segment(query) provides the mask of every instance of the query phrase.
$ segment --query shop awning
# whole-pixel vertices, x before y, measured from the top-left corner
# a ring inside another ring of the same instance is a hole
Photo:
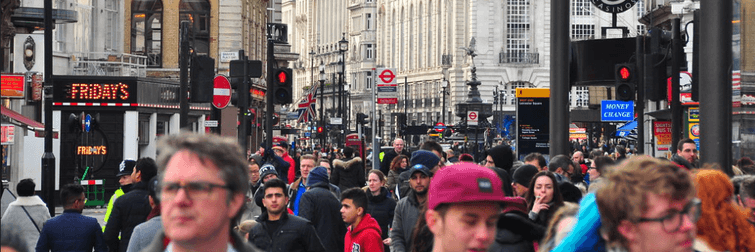
[[[636,139],[637,135],[636,129],[637,125],[637,121],[633,120],[617,128],[615,136],[619,137],[632,139]]]
[[[2,115],[8,117],[13,124],[24,127],[27,127],[33,130],[39,129],[43,130],[45,126],[41,123],[34,120],[26,117],[10,109],[0,106],[0,108]]]

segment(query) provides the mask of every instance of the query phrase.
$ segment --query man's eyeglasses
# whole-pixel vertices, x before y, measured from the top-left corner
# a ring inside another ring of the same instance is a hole
[[[642,218],[637,222],[661,222],[665,231],[669,233],[677,232],[680,228],[683,222],[683,216],[687,216],[692,223],[696,223],[699,219],[701,214],[701,201],[696,198],[690,201],[683,209],[682,211],[678,211],[659,218]]]
[[[212,192],[214,188],[218,188],[229,189],[228,185],[221,185],[208,182],[186,182],[183,181],[179,182],[169,182],[162,185],[161,195],[162,200],[169,200],[173,198],[177,195],[179,190],[183,188],[187,196],[193,200],[202,200],[207,198]]]

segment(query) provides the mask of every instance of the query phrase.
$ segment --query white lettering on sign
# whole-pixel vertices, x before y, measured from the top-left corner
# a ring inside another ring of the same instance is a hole
[[[603,112],[603,116],[609,118],[609,117],[612,118],[618,117],[622,118],[627,117],[631,117],[633,112]]]
[[[616,110],[619,109],[629,109],[631,104],[627,103],[625,104],[606,104],[606,109]]]

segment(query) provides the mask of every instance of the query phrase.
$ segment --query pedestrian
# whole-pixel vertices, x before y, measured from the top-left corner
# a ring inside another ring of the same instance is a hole
[[[259,251],[240,237],[233,229],[235,218],[239,216],[249,184],[248,167],[244,152],[234,139],[220,137],[216,135],[205,135],[185,132],[181,134],[164,136],[158,143],[158,171],[161,185],[160,200],[163,229],[143,252],[170,251]]]
[[[553,214],[562,206],[564,202],[555,177],[553,173],[546,171],[535,174],[531,181],[526,199],[528,205],[529,217],[536,223],[546,228]]]
[[[342,192],[351,188],[360,188],[365,185],[366,179],[364,165],[360,157],[354,157],[354,149],[350,147],[346,147],[343,149],[344,159],[340,160],[334,160],[333,165],[333,171],[330,177],[330,183],[331,183],[339,187]]]
[[[573,161],[565,155],[561,154],[553,157],[550,161],[548,165],[548,170],[555,176],[557,183],[570,183],[570,178],[572,173],[575,169]]]
[[[280,141],[275,144],[272,148],[276,155],[280,157],[290,165],[284,170],[279,170],[278,172],[282,177],[286,179],[285,181],[290,185],[295,179],[296,170],[295,161],[288,153],[289,147],[288,143],[284,141]]]
[[[300,165],[301,177],[290,184],[288,192],[289,202],[289,208],[293,210],[294,215],[299,216],[301,195],[305,193],[307,189],[307,182],[310,171],[316,167],[317,158],[311,155],[303,155],[300,160]]]
[[[431,174],[433,170],[439,169],[441,160],[439,156],[430,151],[424,150],[417,150],[412,153],[410,161],[410,167],[413,167],[418,164],[422,164],[429,169]],[[406,196],[411,189],[410,182],[411,175],[416,171],[412,169],[407,169],[407,170],[399,174],[399,183],[398,181],[399,192],[397,193],[399,200]]]
[[[160,215],[160,204],[159,199],[157,196],[157,191],[159,190],[158,177],[153,177],[148,184],[148,199],[152,210],[146,221],[138,225],[134,228],[127,248],[127,252],[138,252],[147,247],[162,228],[162,219]]]
[[[309,220],[314,226],[326,251],[339,251],[343,248],[344,236],[347,231],[340,214],[341,203],[330,190],[326,169],[323,167],[316,167],[308,173],[307,184],[307,191],[301,195],[301,199],[299,209],[299,216]]]
[[[47,221],[44,226],[35,247],[36,252],[60,251],[73,252],[90,252],[93,250],[96,252],[104,252],[109,250],[104,240],[102,230],[96,218],[81,215],[87,200],[84,193],[84,189],[81,185],[75,184],[64,185],[60,190],[60,199],[64,208],[63,214],[57,216]]]
[[[670,160],[680,166],[685,168],[689,170],[695,168],[699,167],[698,158],[698,152],[696,143],[692,139],[686,138],[679,141],[677,145],[677,150],[675,154],[670,158]]]
[[[6,224],[4,221],[0,228],[0,251],[5,252],[32,252],[35,250],[28,250],[27,243],[17,230],[21,228],[13,224]],[[0,187],[2,187],[2,183],[0,183]]]
[[[614,165],[614,160],[607,156],[598,156],[590,163],[590,167],[588,170],[588,176],[590,182],[588,186],[588,192],[595,192],[605,184],[603,180],[602,176],[608,172],[610,167]]]
[[[29,251],[33,251],[42,229],[45,222],[51,218],[48,207],[42,199],[34,194],[36,186],[32,179],[29,178],[20,180],[16,185],[16,191],[18,198],[11,202],[2,216],[2,225],[12,225],[16,227],[13,231],[23,237],[25,245]]]
[[[511,186],[511,169],[513,165],[514,157],[513,151],[510,146],[506,145],[499,145],[487,150],[485,154],[486,159],[485,166],[489,168],[495,172],[499,177],[502,182],[503,190],[506,196],[513,196],[513,190]]]
[[[527,204],[523,197],[508,197],[497,223],[495,241],[488,250],[490,252],[534,252],[534,245],[545,236],[546,228],[535,223],[528,216]]]
[[[134,228],[139,224],[145,222],[152,209],[150,206],[148,198],[148,182],[157,175],[157,169],[155,161],[152,158],[146,157],[138,159],[131,174],[134,184],[131,191],[118,198],[114,204],[110,220],[106,225],[104,236],[106,242],[111,252],[124,252],[127,250],[129,241]]]
[[[389,190],[395,194],[398,193],[399,190],[397,186],[399,183],[399,175],[409,169],[409,157],[405,155],[398,155],[393,160],[390,165],[390,170],[387,176],[387,183],[386,185]]]
[[[755,227],[747,221],[749,213],[745,210],[740,208],[731,200],[734,195],[734,190],[733,185],[726,174],[720,171],[719,165],[707,165],[695,172],[693,179],[697,188],[697,197],[700,203],[700,215],[697,224],[697,238],[696,245],[702,246],[697,250],[712,251],[755,251]],[[707,245],[703,249],[702,244]]]
[[[579,205],[569,202],[565,202],[565,205],[556,211],[547,229],[547,232],[539,245],[539,252],[546,252],[550,251],[561,242],[566,235],[572,230],[576,221],[576,216],[579,210]]]
[[[526,196],[529,191],[529,186],[532,179],[534,175],[538,173],[538,168],[533,165],[529,164],[525,164],[515,170],[512,177],[512,181],[511,185],[513,190],[514,196],[522,197],[526,197]]]
[[[474,164],[467,163],[445,167],[440,170],[434,177],[430,185],[427,202],[427,211],[424,217],[428,227],[433,234],[433,252],[487,251],[489,247],[494,241],[496,224],[502,208],[501,203],[506,202],[506,197],[502,189],[503,185],[497,174],[489,169]]]
[[[116,176],[119,180],[120,188],[117,189],[111,197],[107,206],[106,213],[104,217],[105,226],[102,227],[102,231],[105,232],[106,225],[110,218],[114,204],[117,198],[129,192],[134,182],[131,177],[136,161],[132,159],[123,159],[119,165],[119,170]]]
[[[389,190],[385,186],[385,176],[378,170],[371,170],[368,176],[367,196],[369,203],[367,206],[367,213],[377,221],[381,230],[381,237],[385,246],[384,251],[390,251],[390,239],[389,232],[391,223],[394,217],[394,211],[396,206],[396,202]]]
[[[259,216],[261,212],[261,207],[256,204],[254,194],[262,183],[260,181],[260,166],[257,160],[261,159],[261,156],[254,154],[248,159],[249,185],[249,189],[246,194],[246,198],[244,208],[243,207],[241,218],[239,218],[238,224],[246,220],[252,220]]]
[[[393,149],[385,151],[382,157],[381,162],[380,169],[384,174],[388,174],[390,166],[390,164],[396,156],[401,155],[410,156],[410,153],[404,148],[405,144],[404,140],[400,138],[396,138],[392,143]]]
[[[748,219],[751,224],[755,225],[755,176],[750,175],[743,180],[740,185],[739,191],[739,195],[737,195],[737,199],[738,204],[746,209],[750,209],[750,214]]]
[[[307,219],[289,214],[286,209],[288,199],[285,182],[279,179],[271,179],[264,183],[263,201],[267,211],[263,213],[256,220],[257,224],[249,232],[248,240],[264,251],[287,251],[291,252],[306,251],[310,252],[319,251],[326,251],[321,242],[312,224]]]
[[[391,248],[391,252],[404,252],[410,250],[412,243],[412,231],[419,217],[420,210],[427,200],[427,194],[431,179],[433,175],[427,166],[418,163],[409,170],[410,178],[409,182],[411,189],[404,198],[399,201],[394,212],[394,216],[390,232]],[[430,152],[424,150],[434,157],[434,162],[429,162],[437,164],[439,158]],[[412,164],[415,160],[416,155],[413,155]],[[415,151],[415,154],[422,151]]]
[[[348,226],[344,241],[344,251],[359,252],[384,252],[384,247],[381,236],[381,228],[377,221],[366,211],[368,203],[367,194],[359,188],[353,188],[347,190],[342,193],[340,212],[343,220]]]

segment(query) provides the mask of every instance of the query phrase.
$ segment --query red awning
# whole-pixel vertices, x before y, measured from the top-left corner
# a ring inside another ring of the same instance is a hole
[[[20,126],[30,127],[34,130],[37,130],[44,129],[45,125],[32,119],[26,117],[14,111],[9,109],[2,106],[0,106],[0,110],[1,110],[3,116],[7,116],[11,119],[11,123],[16,124]],[[12,121],[16,121],[16,123],[12,122]]]

